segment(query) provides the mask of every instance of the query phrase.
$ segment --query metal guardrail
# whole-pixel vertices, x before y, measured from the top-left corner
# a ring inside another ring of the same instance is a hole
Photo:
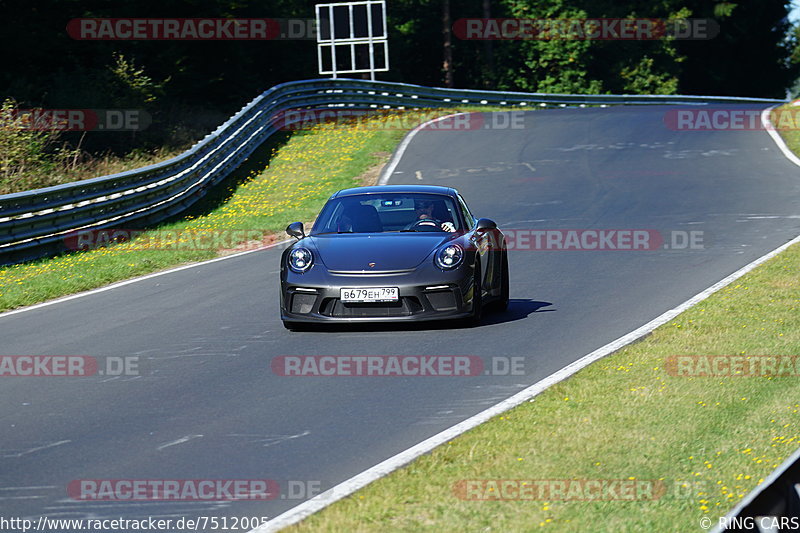
[[[797,530],[800,523],[800,449],[798,449],[732,510],[724,517],[720,518],[713,529],[713,533],[755,532],[762,533]]]
[[[752,98],[666,95],[564,95],[434,88],[407,84],[346,79],[319,79],[284,83],[265,91],[185,153],[164,162],[121,173],[50,187],[0,196],[0,264],[8,264],[63,251],[65,236],[79,230],[128,227],[154,224],[184,211],[233,171],[262,143],[281,128],[275,119],[281,110],[303,108],[401,108],[405,109],[486,105],[497,106],[597,105],[710,104],[776,104],[782,100]]]

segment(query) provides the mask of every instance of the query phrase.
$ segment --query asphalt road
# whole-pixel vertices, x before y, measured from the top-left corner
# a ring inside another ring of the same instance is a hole
[[[522,230],[653,229],[667,236],[702,231],[704,249],[660,249],[649,251],[555,251],[511,250],[511,308],[474,329],[384,328],[297,333],[285,332],[278,318],[278,249],[267,250],[168,274],[66,302],[0,318],[0,355],[72,355],[140,357],[145,375],[137,377],[3,378],[0,386],[0,515],[5,517],[102,518],[275,516],[303,500],[286,496],[287,482],[323,490],[490,406],[661,314],[800,233],[800,169],[787,161],[764,131],[676,132],[664,126],[665,107],[539,110],[525,115],[520,127],[453,131],[421,131],[413,140],[389,182],[455,185],[478,217],[493,217],[502,228]],[[478,355],[489,365],[492,357],[524,357],[524,375],[485,375],[474,377],[282,377],[271,372],[270,361],[280,355],[376,355]],[[284,497],[267,502],[82,502],[68,497],[67,484],[80,479],[271,479],[281,482]]]

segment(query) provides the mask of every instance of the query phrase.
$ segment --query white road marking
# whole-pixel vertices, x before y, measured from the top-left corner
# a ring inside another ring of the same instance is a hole
[[[43,450],[55,447],[72,442],[71,440],[63,440],[57,442],[29,449],[22,452],[11,454],[5,455],[2,457],[9,458],[17,458],[37,452]]]
[[[775,480],[800,459],[800,449],[798,449],[776,469],[771,472],[765,479],[765,480],[749,493],[731,510],[724,517],[726,523],[731,523],[733,518],[741,513],[743,509],[752,503],[753,500],[774,483]],[[769,118],[772,110],[778,106],[773,106],[762,111],[761,118],[762,125],[786,158],[799,167],[800,167],[800,160],[788,147],[780,136],[775,130]],[[711,533],[723,533],[724,530],[717,525]]]
[[[268,447],[272,445],[303,437],[311,434],[310,430],[305,430],[301,433],[292,435],[266,435],[244,434],[229,434],[228,437],[240,437],[253,439],[253,441],[263,445],[263,447]]]
[[[769,118],[771,111],[778,106],[772,106],[762,111],[761,118],[762,125],[786,158],[796,165],[800,167],[800,160],[788,147],[772,125]]]
[[[800,215],[772,215],[766,216],[750,216],[744,217],[748,220],[771,219],[796,219],[800,218]]]
[[[134,283],[164,275],[213,263],[226,260],[264,250],[282,245],[293,240],[292,238],[281,241],[260,247],[204,261],[181,266],[114,283],[110,285],[63,297],[18,309],[13,310],[0,313],[0,319],[9,316],[64,302],[83,297],[103,292]]]
[[[669,322],[681,313],[707,298],[793,245],[800,243],[800,235],[736,271],[673,309],[666,312],[640,327],[573,362],[555,373],[495,405],[399,453],[287,511],[247,533],[268,533],[295,524],[314,513],[349,495],[405,465],[424,454],[498,415],[537,396],[551,386],[564,380],[595,361],[599,360],[650,333],[658,327]],[[777,134],[768,129],[772,137],[787,157],[800,167],[800,160],[785,148]]]
[[[289,526],[316,512],[397,469],[423,454],[488,420],[532,398],[581,369],[649,333],[690,307],[706,298],[794,244],[800,243],[799,236],[754,261],[687,301],[628,334],[588,354],[564,368],[511,397],[436,435],[358,474],[323,493],[291,509],[248,533],[263,533]],[[266,246],[142,276],[99,288],[11,311],[0,313],[0,318],[79,298],[155,277],[228,259],[282,245],[292,240],[287,239]],[[393,173],[407,147],[417,132],[427,124],[465,113],[458,113],[429,121],[418,126],[405,137],[377,184],[384,186]],[[777,133],[769,128],[765,128],[785,157],[800,167],[800,159],[791,152]],[[772,107],[762,112],[762,123],[769,124],[768,114]],[[62,441],[39,449],[66,443],[71,441]],[[22,453],[31,453],[38,450],[34,449]]]
[[[24,486],[22,487],[0,487],[0,491],[21,490],[35,490],[50,489],[54,489],[58,486]]]
[[[160,451],[166,448],[177,445],[185,443],[198,438],[202,438],[204,435],[188,435],[173,441],[169,442],[161,445],[157,447],[157,450]]]
[[[347,496],[403,466],[409,462],[488,420],[535,397],[551,386],[564,380],[590,364],[601,359],[648,334],[658,327],[669,322],[681,313],[723,288],[794,244],[800,243],[800,235],[792,240],[745,266],[678,306],[631,332],[581,358],[544,379],[503,401],[459,423],[376,465],[287,511],[248,533],[265,533],[278,530],[298,522],[310,515]]]
[[[432,124],[451,117],[470,114],[468,113],[456,113],[427,121],[419,125],[407,134],[398,147],[389,163],[383,170],[381,176],[376,185],[386,185],[386,184],[398,165],[401,158],[411,141],[416,135],[418,132],[429,124]]]

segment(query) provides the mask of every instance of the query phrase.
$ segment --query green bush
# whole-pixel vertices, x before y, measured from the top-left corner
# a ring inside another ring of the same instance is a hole
[[[54,184],[60,182],[64,172],[71,165],[75,165],[80,153],[78,149],[70,149],[65,145],[58,146],[60,132],[55,125],[30,113],[20,112],[15,100],[8,98],[3,102],[0,114],[0,194],[30,189]]]

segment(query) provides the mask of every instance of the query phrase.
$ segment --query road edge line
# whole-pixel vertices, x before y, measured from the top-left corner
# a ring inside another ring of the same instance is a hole
[[[731,523],[732,518],[738,515],[749,505],[781,475],[795,461],[800,457],[800,447],[792,455],[766,477],[763,482],[759,484],[747,494],[731,509],[722,518],[726,519],[726,523]],[[783,139],[777,132],[770,119],[770,114],[773,109],[779,106],[775,105],[765,109],[761,114],[761,124],[782,152],[791,162],[800,167],[800,160],[788,147]],[[717,524],[713,529],[711,533],[723,533],[726,528],[720,528],[719,519]]]
[[[113,283],[109,285],[88,290],[19,308],[0,313],[0,319],[16,314],[37,309],[109,290],[133,283],[159,276],[220,261],[271,248],[290,242],[292,238],[261,247],[207,260],[180,266]],[[384,168],[376,185],[385,185],[399,163],[400,159],[406,148],[418,131],[428,125],[450,117],[457,116],[468,113],[459,112],[427,121],[419,125],[407,134],[401,142],[390,161]]]
[[[340,500],[409,463],[413,460],[488,420],[533,398],[552,386],[573,375],[590,364],[603,358],[650,333],[658,327],[667,323],[681,313],[707,298],[795,244],[800,243],[799,235],[741,268],[679,305],[623,336],[584,356],[538,382],[493,406],[403,451],[340,483],[328,490],[294,507],[247,533],[268,533],[290,526]],[[800,159],[793,155],[778,134],[771,130],[768,115],[774,106],[763,111],[761,115],[762,124],[787,158],[800,167]],[[410,133],[404,141],[403,152],[417,130],[421,129],[421,125]],[[400,162],[398,158],[393,168]]]
[[[417,133],[428,125],[438,122],[445,119],[471,113],[466,112],[458,112],[427,121],[419,125],[405,135],[403,139],[395,151],[390,161],[383,170],[377,184],[379,186],[386,185],[400,161],[406,149]]]
[[[281,241],[236,253],[179,266],[112,283],[112,284],[80,292],[24,307],[7,311],[0,313],[0,319],[13,315],[29,311],[110,290],[130,284],[160,276],[221,261],[272,248],[279,246],[291,241],[293,239],[286,239]]]
[[[800,159],[790,150],[781,136],[777,133],[776,129],[770,120],[769,116],[772,110],[779,106],[775,105],[763,110],[760,117],[762,125],[766,131],[781,151],[786,158],[799,167],[800,167]]]

